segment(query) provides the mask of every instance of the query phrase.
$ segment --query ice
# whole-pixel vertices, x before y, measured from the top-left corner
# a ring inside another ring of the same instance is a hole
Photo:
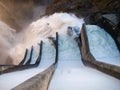
[[[93,55],[96,59],[96,60],[112,64],[120,66],[120,54],[119,50],[118,50],[116,45],[114,41],[110,35],[101,28],[97,26],[93,25],[87,25],[86,28],[88,39],[90,50]]]

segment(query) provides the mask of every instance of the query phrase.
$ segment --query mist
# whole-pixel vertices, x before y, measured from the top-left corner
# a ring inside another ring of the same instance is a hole
[[[1,65],[6,64],[18,64],[23,57],[25,52],[26,46],[21,43],[23,43],[25,34],[27,34],[27,32],[26,31],[30,24],[31,23],[34,21],[35,21],[45,14],[46,5],[49,3],[49,0],[25,0],[27,1],[21,0],[0,0],[0,58],[0,63]]]
[[[73,26],[73,27],[77,25],[81,28],[83,21],[84,23],[83,19],[81,19],[77,18],[74,14],[62,13],[56,13],[54,14],[49,16],[45,16],[37,20],[32,22],[29,26],[20,32],[18,33],[16,33],[16,31],[5,24],[4,26],[2,24],[2,28],[3,27],[8,27],[5,32],[4,28],[2,29],[4,30],[3,33],[1,33],[2,38],[1,38],[3,42],[1,42],[1,45],[5,47],[2,49],[4,50],[0,51],[2,56],[4,55],[4,58],[0,60],[1,61],[0,64],[2,61],[6,61],[5,64],[10,64],[6,62],[8,61],[11,62],[13,64],[19,64],[19,62],[23,59],[25,52],[26,48],[30,49],[32,45],[35,46],[39,44],[41,40],[48,43],[51,43],[49,39],[47,38],[51,37],[55,37],[57,31],[58,32],[62,34],[66,34],[69,26]],[[6,55],[11,58],[11,61],[6,58],[5,59]],[[4,38],[3,35],[7,33],[7,37],[5,36]],[[8,48],[10,49],[7,49]]]
[[[16,34],[15,30],[11,28],[6,24],[0,21],[0,64],[6,64],[4,63],[11,64],[12,64],[12,60],[10,56],[9,55],[9,51],[15,44],[15,34]]]

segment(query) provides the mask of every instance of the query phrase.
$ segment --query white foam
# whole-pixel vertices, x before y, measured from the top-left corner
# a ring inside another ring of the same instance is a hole
[[[86,28],[88,39],[90,50],[93,55],[97,60],[108,63],[116,65],[119,65],[120,67],[120,52],[119,52],[115,43],[111,36],[101,28],[97,26],[93,25],[87,25]]]
[[[23,55],[24,57],[25,49],[28,48],[30,52],[30,48],[32,45],[35,46],[42,40],[44,41],[43,45],[42,56],[40,65],[36,68],[21,71],[5,74],[0,76],[0,89],[3,90],[9,90],[20,84],[30,78],[39,73],[43,71],[47,68],[54,62],[55,58],[55,49],[54,47],[49,40],[48,37],[55,37],[55,32],[59,32],[59,57],[58,65],[51,82],[49,88],[49,90],[97,90],[120,90],[120,80],[114,78],[108,75],[102,73],[96,70],[88,68],[85,67],[82,62],[80,52],[77,44],[71,36],[67,35],[68,26],[75,27],[75,26],[79,27],[79,31],[81,28],[83,23],[84,23],[83,19],[80,19],[75,16],[76,15],[64,13],[56,13],[50,16],[46,16],[32,23],[29,27],[24,33],[20,43],[13,49],[10,50],[11,55],[15,55],[12,57],[16,57],[13,59],[16,60],[20,62],[20,59]],[[36,48],[34,52],[34,56],[32,57],[33,63],[38,54],[37,47]],[[16,52],[16,50],[18,51],[20,52]]]
[[[82,63],[81,57],[77,43],[71,37],[67,36],[59,35],[59,53],[58,64],[56,68],[55,72],[50,83],[48,90],[118,90],[120,89],[119,84],[120,84],[120,80],[114,78],[110,76],[96,70],[91,68],[85,67]]]

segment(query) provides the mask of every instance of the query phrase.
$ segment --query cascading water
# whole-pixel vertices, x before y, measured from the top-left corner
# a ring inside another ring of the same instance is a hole
[[[97,26],[93,25],[88,25],[86,26],[86,30],[88,38],[88,39],[90,50],[93,55],[96,59],[97,60],[108,63],[113,64],[120,66],[120,54],[119,50],[118,50],[116,45],[114,41],[110,35],[101,28]]]
[[[55,48],[54,46],[48,38],[52,38],[55,39],[55,33],[58,32],[59,34],[59,51],[58,64],[56,68],[55,72],[49,86],[49,90],[90,90],[88,89],[95,90],[99,90],[97,89],[104,90],[120,90],[119,83],[120,85],[120,80],[114,78],[110,76],[93,69],[84,66],[82,62],[80,52],[77,44],[75,40],[74,40],[80,32],[83,23],[84,23],[83,19],[78,18],[74,15],[73,14],[61,13],[56,13],[50,16],[46,16],[32,23],[24,33],[22,38],[20,44],[16,45],[16,47],[12,52],[12,50],[9,52],[13,53],[19,58],[24,55],[25,49],[26,48],[30,49],[33,44],[34,48],[34,53],[32,59],[32,64],[35,60],[39,49],[38,42],[39,44],[42,39],[44,41],[43,45],[42,56],[40,65],[36,68],[15,72],[10,73],[6,74],[0,76],[0,89],[7,90],[13,88],[18,85],[35,75],[43,71],[50,66],[54,62],[55,58]],[[21,52],[21,54],[18,52],[14,52],[17,50]],[[20,62],[20,59],[17,60]],[[29,56],[30,55],[26,56],[29,57]],[[14,60],[15,61],[16,57]],[[102,87],[101,85],[102,82]]]
[[[15,45],[15,48],[11,48],[9,52],[11,56],[12,54],[13,56],[13,62],[16,62],[17,60],[17,63],[21,61],[24,55],[26,47],[27,49],[28,47],[29,54],[28,52],[27,58],[26,60],[29,58],[30,50],[30,49],[33,44],[34,48],[34,53],[32,57],[32,64],[35,60],[38,54],[36,53],[40,52],[35,50],[39,50],[38,42],[39,44],[42,39],[44,41],[43,46],[41,62],[39,66],[39,67],[32,69],[16,72],[14,72],[6,74],[0,76],[0,88],[7,90],[12,88],[18,85],[28,79],[44,70],[54,63],[55,57],[55,50],[54,46],[48,38],[51,37],[55,38],[55,33],[58,32],[63,33],[63,34],[67,33],[66,29],[67,31],[68,26],[75,26],[77,23],[81,28],[81,20],[83,23],[83,20],[82,19],[78,19],[76,16],[67,14],[65,13],[59,13],[61,14],[56,13],[48,17],[47,16],[40,19],[36,21],[31,24],[30,25],[26,31],[23,31],[23,33],[20,33],[19,36],[21,35],[22,36],[19,41],[19,43]],[[15,79],[15,76],[19,76],[17,77]],[[18,51],[20,52],[15,52]],[[20,77],[22,78],[19,78]],[[7,82],[8,81],[10,82]],[[5,83],[7,84],[4,84]],[[6,85],[8,86],[5,86]]]
[[[96,90],[100,89],[101,90],[107,90],[105,89],[115,90],[113,89],[119,90],[120,88],[118,86],[120,82],[118,79],[118,81],[109,76],[94,69],[89,68],[84,66],[82,62],[80,52],[77,44],[75,40],[69,36],[67,35],[61,35],[60,33],[59,38],[59,52],[58,63],[55,71],[49,86],[48,90],[91,90]],[[102,87],[101,85],[102,82]]]

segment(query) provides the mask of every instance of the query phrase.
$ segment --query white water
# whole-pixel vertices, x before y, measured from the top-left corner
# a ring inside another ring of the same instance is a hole
[[[36,75],[41,72],[45,70],[51,65],[54,63],[55,57],[55,48],[52,46],[46,43],[43,44],[43,48],[42,52],[43,52],[40,65],[38,67],[30,69],[20,71],[8,73],[6,74],[0,75],[0,90],[10,90],[20,84]],[[33,63],[35,59],[33,58],[37,58],[36,57],[35,53],[34,56],[32,57],[32,61]],[[33,49],[36,50],[38,49]]]
[[[14,53],[15,57],[14,59],[20,62],[21,60],[20,58],[24,56],[25,48],[28,48],[30,52],[30,48],[33,44],[34,48],[34,55],[32,58],[32,63],[34,63],[38,54],[39,47],[37,44],[42,40],[44,41],[43,46],[42,60],[39,66],[36,68],[26,70],[0,75],[0,90],[9,90],[11,89],[37,74],[43,71],[47,68],[54,62],[55,56],[55,48],[47,38],[50,37],[55,37],[55,33],[59,31],[59,47],[60,45],[59,52],[59,59],[57,68],[54,74],[51,82],[49,88],[49,90],[97,90],[120,90],[120,80],[114,78],[108,75],[102,73],[98,71],[84,66],[81,60],[80,52],[76,42],[73,39],[73,37],[76,37],[78,33],[73,32],[74,36],[69,36],[67,35],[68,31],[67,30],[69,26],[74,27],[78,27],[79,29],[79,33],[82,26],[82,23],[84,23],[83,19],[80,19],[73,15],[68,14],[64,13],[56,13],[52,15],[44,17],[31,24],[28,29],[24,33],[20,43],[13,49],[10,51],[11,55]],[[29,58],[29,55],[26,57]],[[18,51],[20,52],[16,52],[16,50]]]
[[[115,43],[111,36],[101,28],[97,26],[93,25],[87,25],[86,28],[88,39],[89,44],[90,48],[90,50],[93,55],[96,59],[96,60],[104,62],[111,64],[117,65],[120,66],[120,52],[119,52]]]
[[[59,38],[59,57],[58,64],[56,68],[55,72],[49,86],[49,89],[47,90],[120,90],[119,84],[120,86],[120,80],[118,80],[110,76],[96,70],[91,68],[85,67],[82,63],[80,52],[77,44],[72,38],[66,35],[67,36],[60,35]]]
[[[80,19],[75,16],[76,15],[70,14],[72,15],[65,13],[56,13],[50,16],[46,16],[30,24],[30,26],[24,31],[26,32],[22,32],[21,36],[20,41],[15,47],[10,50],[10,54],[15,64],[17,64],[21,61],[24,56],[25,50],[26,48],[30,48],[33,44],[35,47],[38,42],[39,44],[42,39],[45,43],[46,42],[50,43],[48,39],[48,37],[55,37],[56,32],[59,32],[64,34],[68,32],[67,31],[68,26],[72,26],[73,27],[77,25],[80,29],[81,25],[81,23],[85,22],[82,20],[84,19]],[[15,51],[20,51],[18,52]],[[14,58],[13,56],[14,53]]]

